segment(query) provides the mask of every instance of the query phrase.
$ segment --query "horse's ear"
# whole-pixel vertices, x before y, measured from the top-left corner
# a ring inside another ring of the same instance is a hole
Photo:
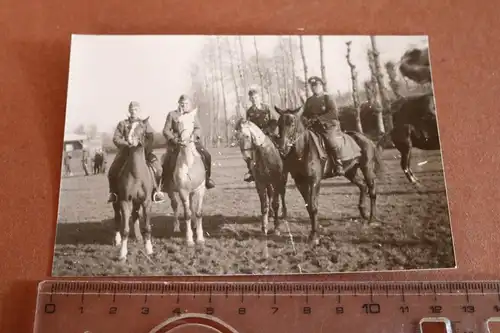
[[[283,115],[284,111],[279,108],[276,106],[274,106],[274,108],[278,114]]]

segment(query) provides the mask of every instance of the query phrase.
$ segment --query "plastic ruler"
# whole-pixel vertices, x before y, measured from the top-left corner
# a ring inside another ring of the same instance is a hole
[[[451,333],[500,333],[500,281],[460,282],[320,282],[316,283],[288,282],[168,282],[78,281],[57,280],[40,282],[38,293],[34,333],[128,333],[162,333],[166,332],[185,333],[281,333],[346,333]]]

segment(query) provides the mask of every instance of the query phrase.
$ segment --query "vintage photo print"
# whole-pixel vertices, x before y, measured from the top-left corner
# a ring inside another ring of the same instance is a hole
[[[301,274],[455,268],[455,259],[431,70],[428,36],[229,35],[72,35],[64,140],[62,148],[60,197],[52,276],[122,276]]]

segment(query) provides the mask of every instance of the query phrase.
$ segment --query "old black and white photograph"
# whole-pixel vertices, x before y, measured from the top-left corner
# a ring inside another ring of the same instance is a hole
[[[428,36],[294,35],[72,35],[64,136],[61,152],[61,177],[52,276],[125,276],[305,274],[456,268],[455,257],[439,133],[444,127],[438,123],[439,96],[434,94],[431,66],[432,54]]]

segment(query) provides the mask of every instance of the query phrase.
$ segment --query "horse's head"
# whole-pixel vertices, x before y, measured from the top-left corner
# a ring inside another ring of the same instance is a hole
[[[178,119],[178,127],[180,138],[180,145],[185,147],[194,142],[193,138],[195,126],[195,122],[197,114],[197,108],[189,112],[183,113]]]
[[[282,156],[287,156],[291,150],[295,143],[300,132],[300,117],[299,112],[302,108],[302,106],[298,108],[294,109],[287,109],[283,110],[275,106],[275,109],[280,115],[277,126],[279,131],[278,148]]]
[[[133,122],[130,129],[127,139],[128,142],[130,146],[135,147],[140,146],[144,146],[146,134],[147,125],[149,118],[148,116],[146,119]]]

